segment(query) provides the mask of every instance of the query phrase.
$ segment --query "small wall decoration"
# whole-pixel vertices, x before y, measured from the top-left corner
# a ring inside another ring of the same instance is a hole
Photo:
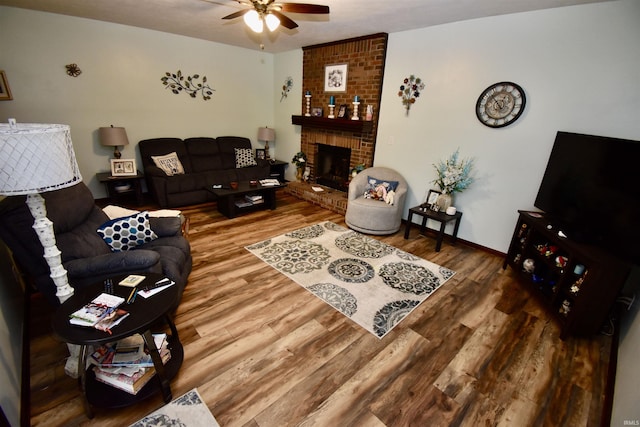
[[[4,70],[0,70],[0,100],[11,100],[13,99],[11,93],[7,78]]]
[[[421,78],[410,75],[409,77],[404,79],[403,83],[400,87],[398,94],[398,96],[402,98],[402,102],[406,110],[406,114],[408,117],[411,105],[416,102],[416,98],[420,96],[420,91],[424,89],[425,85]]]
[[[192,76],[183,76],[180,69],[175,73],[166,72],[164,77],[161,78],[162,83],[175,94],[182,92],[188,93],[190,97],[195,98],[199,92],[202,96],[203,100],[207,100],[211,99],[211,96],[215,90],[206,85],[207,81],[207,76],[202,76],[202,83],[198,83],[197,81],[200,77],[199,73]]]
[[[293,80],[290,76],[286,78],[282,87],[282,90],[280,102],[284,101],[282,100],[286,98],[287,98],[288,94],[290,91],[293,85]]]
[[[111,165],[111,176],[137,176],[136,164],[134,159],[110,159]]]
[[[347,82],[348,64],[339,64],[335,65],[325,65],[325,77],[324,92],[346,92]]]
[[[78,77],[82,72],[80,68],[79,68],[77,64],[73,63],[74,64],[69,64],[65,65],[66,71],[67,74],[72,77]]]

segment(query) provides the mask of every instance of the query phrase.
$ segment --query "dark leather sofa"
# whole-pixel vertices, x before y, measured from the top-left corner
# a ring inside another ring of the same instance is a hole
[[[148,189],[154,199],[162,208],[183,206],[211,201],[215,200],[215,196],[205,189],[206,186],[216,184],[227,185],[233,181],[257,180],[270,177],[270,166],[268,161],[261,159],[257,159],[258,166],[236,168],[235,148],[251,149],[251,141],[245,137],[227,136],[214,138],[206,137],[189,138],[184,140],[177,138],[154,138],[140,141],[138,145],[140,152],[145,176]],[[168,176],[162,169],[156,166],[151,156],[162,156],[174,152],[176,153],[184,169],[184,174]]]
[[[126,251],[113,252],[96,231],[102,225],[110,219],[95,203],[92,194],[86,185],[82,182],[74,186],[42,194],[46,202],[47,216],[53,223],[58,248],[61,252],[63,267],[67,270],[70,285],[76,288],[100,282],[115,275],[151,272],[163,274],[176,282],[181,296],[192,268],[192,260],[189,242],[182,234],[181,219],[176,217],[149,218],[149,226],[159,238]],[[34,220],[25,202],[25,196],[12,196],[0,201],[0,237],[11,250],[20,269],[53,306],[57,306],[56,287],[49,275],[49,267],[43,257],[43,248],[32,226]]]

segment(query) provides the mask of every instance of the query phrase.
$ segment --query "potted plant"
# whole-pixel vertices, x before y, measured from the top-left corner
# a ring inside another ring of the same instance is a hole
[[[445,211],[452,203],[452,194],[455,192],[461,192],[466,189],[475,181],[471,174],[473,167],[474,159],[459,159],[459,148],[447,159],[439,162],[433,165],[437,174],[437,178],[432,182],[439,186],[442,192],[438,197],[436,201],[436,205],[440,211]]]

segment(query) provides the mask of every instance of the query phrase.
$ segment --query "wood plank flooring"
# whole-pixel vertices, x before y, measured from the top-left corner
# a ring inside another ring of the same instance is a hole
[[[453,270],[458,273],[381,341],[246,251],[245,246],[291,230],[328,220],[344,225],[344,217],[279,192],[277,210],[257,212],[230,220],[220,215],[211,203],[182,209],[190,219],[190,240],[193,256],[193,270],[175,318],[185,353],[184,364],[171,385],[175,398],[196,386],[221,426],[563,426],[599,426],[602,414],[611,342],[608,336],[560,341],[558,328],[540,305],[515,281],[510,270],[502,270],[503,258],[458,242],[454,247],[447,240],[436,254],[434,238],[420,235],[416,226],[406,241],[402,231],[378,239]],[[53,338],[47,325],[50,312],[40,299],[35,298],[31,346],[31,421],[33,426],[127,426],[164,404],[159,396],[127,408],[112,410],[97,409],[92,421],[85,417],[76,381],[66,376],[63,370],[67,347]]]

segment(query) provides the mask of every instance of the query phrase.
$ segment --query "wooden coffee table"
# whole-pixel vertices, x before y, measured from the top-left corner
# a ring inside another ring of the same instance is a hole
[[[250,181],[240,181],[237,188],[233,189],[229,187],[218,188],[214,188],[210,185],[205,188],[217,197],[217,205],[218,211],[229,218],[233,218],[239,214],[258,210],[269,209],[273,210],[276,209],[276,190],[287,186],[282,183],[278,185],[263,186],[259,182],[255,185],[251,185]],[[261,201],[249,204],[246,197],[251,195],[262,196]]]

